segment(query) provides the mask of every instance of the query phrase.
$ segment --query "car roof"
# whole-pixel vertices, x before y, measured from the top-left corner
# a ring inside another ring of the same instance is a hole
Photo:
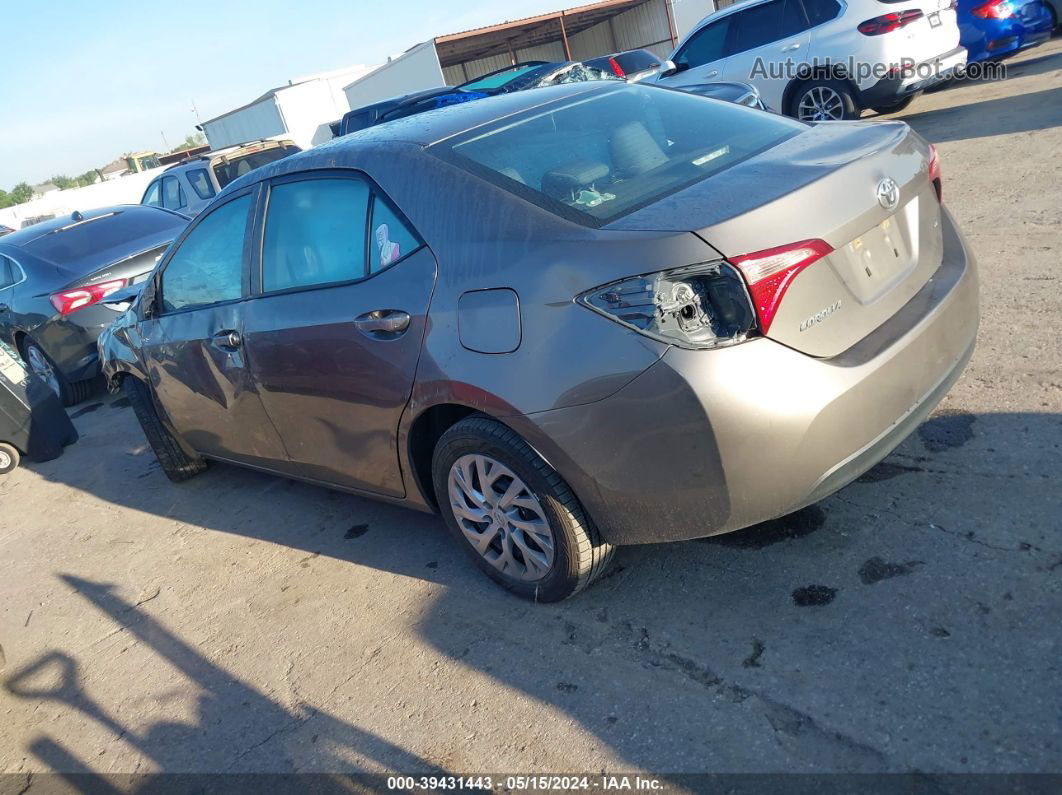
[[[219,196],[229,195],[233,192],[276,176],[323,168],[355,167],[365,149],[393,146],[414,146],[425,148],[483,125],[537,108],[544,108],[578,96],[599,92],[620,90],[635,87],[624,80],[577,82],[507,93],[435,109],[359,130],[275,162],[260,167],[228,184]],[[638,85],[638,89],[661,90]]]
[[[258,146],[263,144],[294,145],[292,139],[278,138],[254,139],[253,140],[215,150],[207,151],[177,162],[167,167],[164,173],[168,173],[182,168],[197,167],[201,168],[216,157],[227,157],[237,153],[248,147]]]

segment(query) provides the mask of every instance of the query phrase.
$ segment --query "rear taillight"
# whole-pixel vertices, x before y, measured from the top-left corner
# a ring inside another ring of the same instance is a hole
[[[615,74],[619,77],[625,77],[625,73],[615,57],[610,57],[609,62]]]
[[[928,176],[935,189],[938,201],[942,201],[942,191],[941,168],[939,153],[934,145],[930,143],[929,148]]]
[[[741,276],[726,262],[717,261],[624,279],[593,289],[576,297],[579,303],[627,327],[660,341],[688,348],[711,348],[742,342],[755,327],[755,314]]]
[[[826,241],[814,239],[730,258],[730,262],[739,269],[748,283],[761,328],[765,335],[768,331],[782,299],[792,281],[805,268],[834,250]]]
[[[983,19],[1005,19],[1013,16],[1013,10],[1007,0],[987,0],[989,1],[973,8],[970,13],[975,17]]]
[[[113,293],[123,288],[127,284],[127,279],[118,279],[97,284],[71,288],[50,295],[50,301],[59,313],[64,316],[97,303]]]
[[[901,28],[923,17],[923,11],[916,9],[911,9],[898,12],[891,12],[887,14],[866,20],[857,26],[859,32],[868,36],[882,35]]]

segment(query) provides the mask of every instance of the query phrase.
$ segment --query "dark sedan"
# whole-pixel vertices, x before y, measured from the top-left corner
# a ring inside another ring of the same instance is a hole
[[[99,371],[96,341],[103,329],[117,316],[115,310],[101,303],[106,296],[145,279],[169,244],[187,224],[186,216],[161,209],[136,205],[123,205],[78,213],[43,222],[0,238],[0,339],[16,349],[30,368],[58,394],[66,406],[87,398],[91,380]]]

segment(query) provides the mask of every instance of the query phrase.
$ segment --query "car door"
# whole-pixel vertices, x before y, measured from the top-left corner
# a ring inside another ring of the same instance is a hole
[[[765,104],[773,110],[781,112],[785,88],[807,60],[811,42],[808,22],[799,0],[773,0],[735,13],[728,35],[726,64],[720,79],[750,83],[758,89]]]
[[[145,364],[156,398],[178,433],[200,453],[270,467],[286,457],[280,437],[269,421],[250,376],[243,341],[244,300],[248,292],[248,263],[250,255],[250,231],[259,192],[257,186],[240,192],[196,219],[162,263],[153,283],[154,296],[149,300],[149,315],[141,324]]]
[[[713,21],[694,32],[676,51],[672,59],[678,70],[675,74],[659,79],[662,85],[673,87],[702,83],[721,79],[726,60],[726,43],[733,13]]]
[[[9,344],[14,344],[14,292],[16,284],[23,280],[22,272],[20,266],[7,256],[0,255],[0,339]]]
[[[166,209],[179,212],[184,212],[187,207],[187,202],[184,190],[179,179],[175,176],[165,176],[162,181],[162,206]]]
[[[295,475],[381,494],[400,497],[405,493],[398,461],[397,428],[412,389],[436,273],[436,260],[397,208],[369,180],[351,171],[277,178],[271,183],[262,233],[261,258],[245,320],[246,342],[252,371],[268,414],[280,431]]]

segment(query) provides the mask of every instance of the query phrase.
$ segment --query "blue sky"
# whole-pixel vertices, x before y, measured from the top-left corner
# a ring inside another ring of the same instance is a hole
[[[485,3],[468,0],[231,0],[168,2],[122,0],[18,2],[4,12],[4,68],[0,76],[0,188],[7,189],[21,180],[37,184],[56,174],[74,176],[105,164],[124,152],[163,148],[163,134],[172,148],[194,130],[193,100],[203,120],[243,104],[272,87],[286,83],[289,79],[360,63],[378,63],[416,43],[436,36],[580,4],[586,0],[509,0]]]

